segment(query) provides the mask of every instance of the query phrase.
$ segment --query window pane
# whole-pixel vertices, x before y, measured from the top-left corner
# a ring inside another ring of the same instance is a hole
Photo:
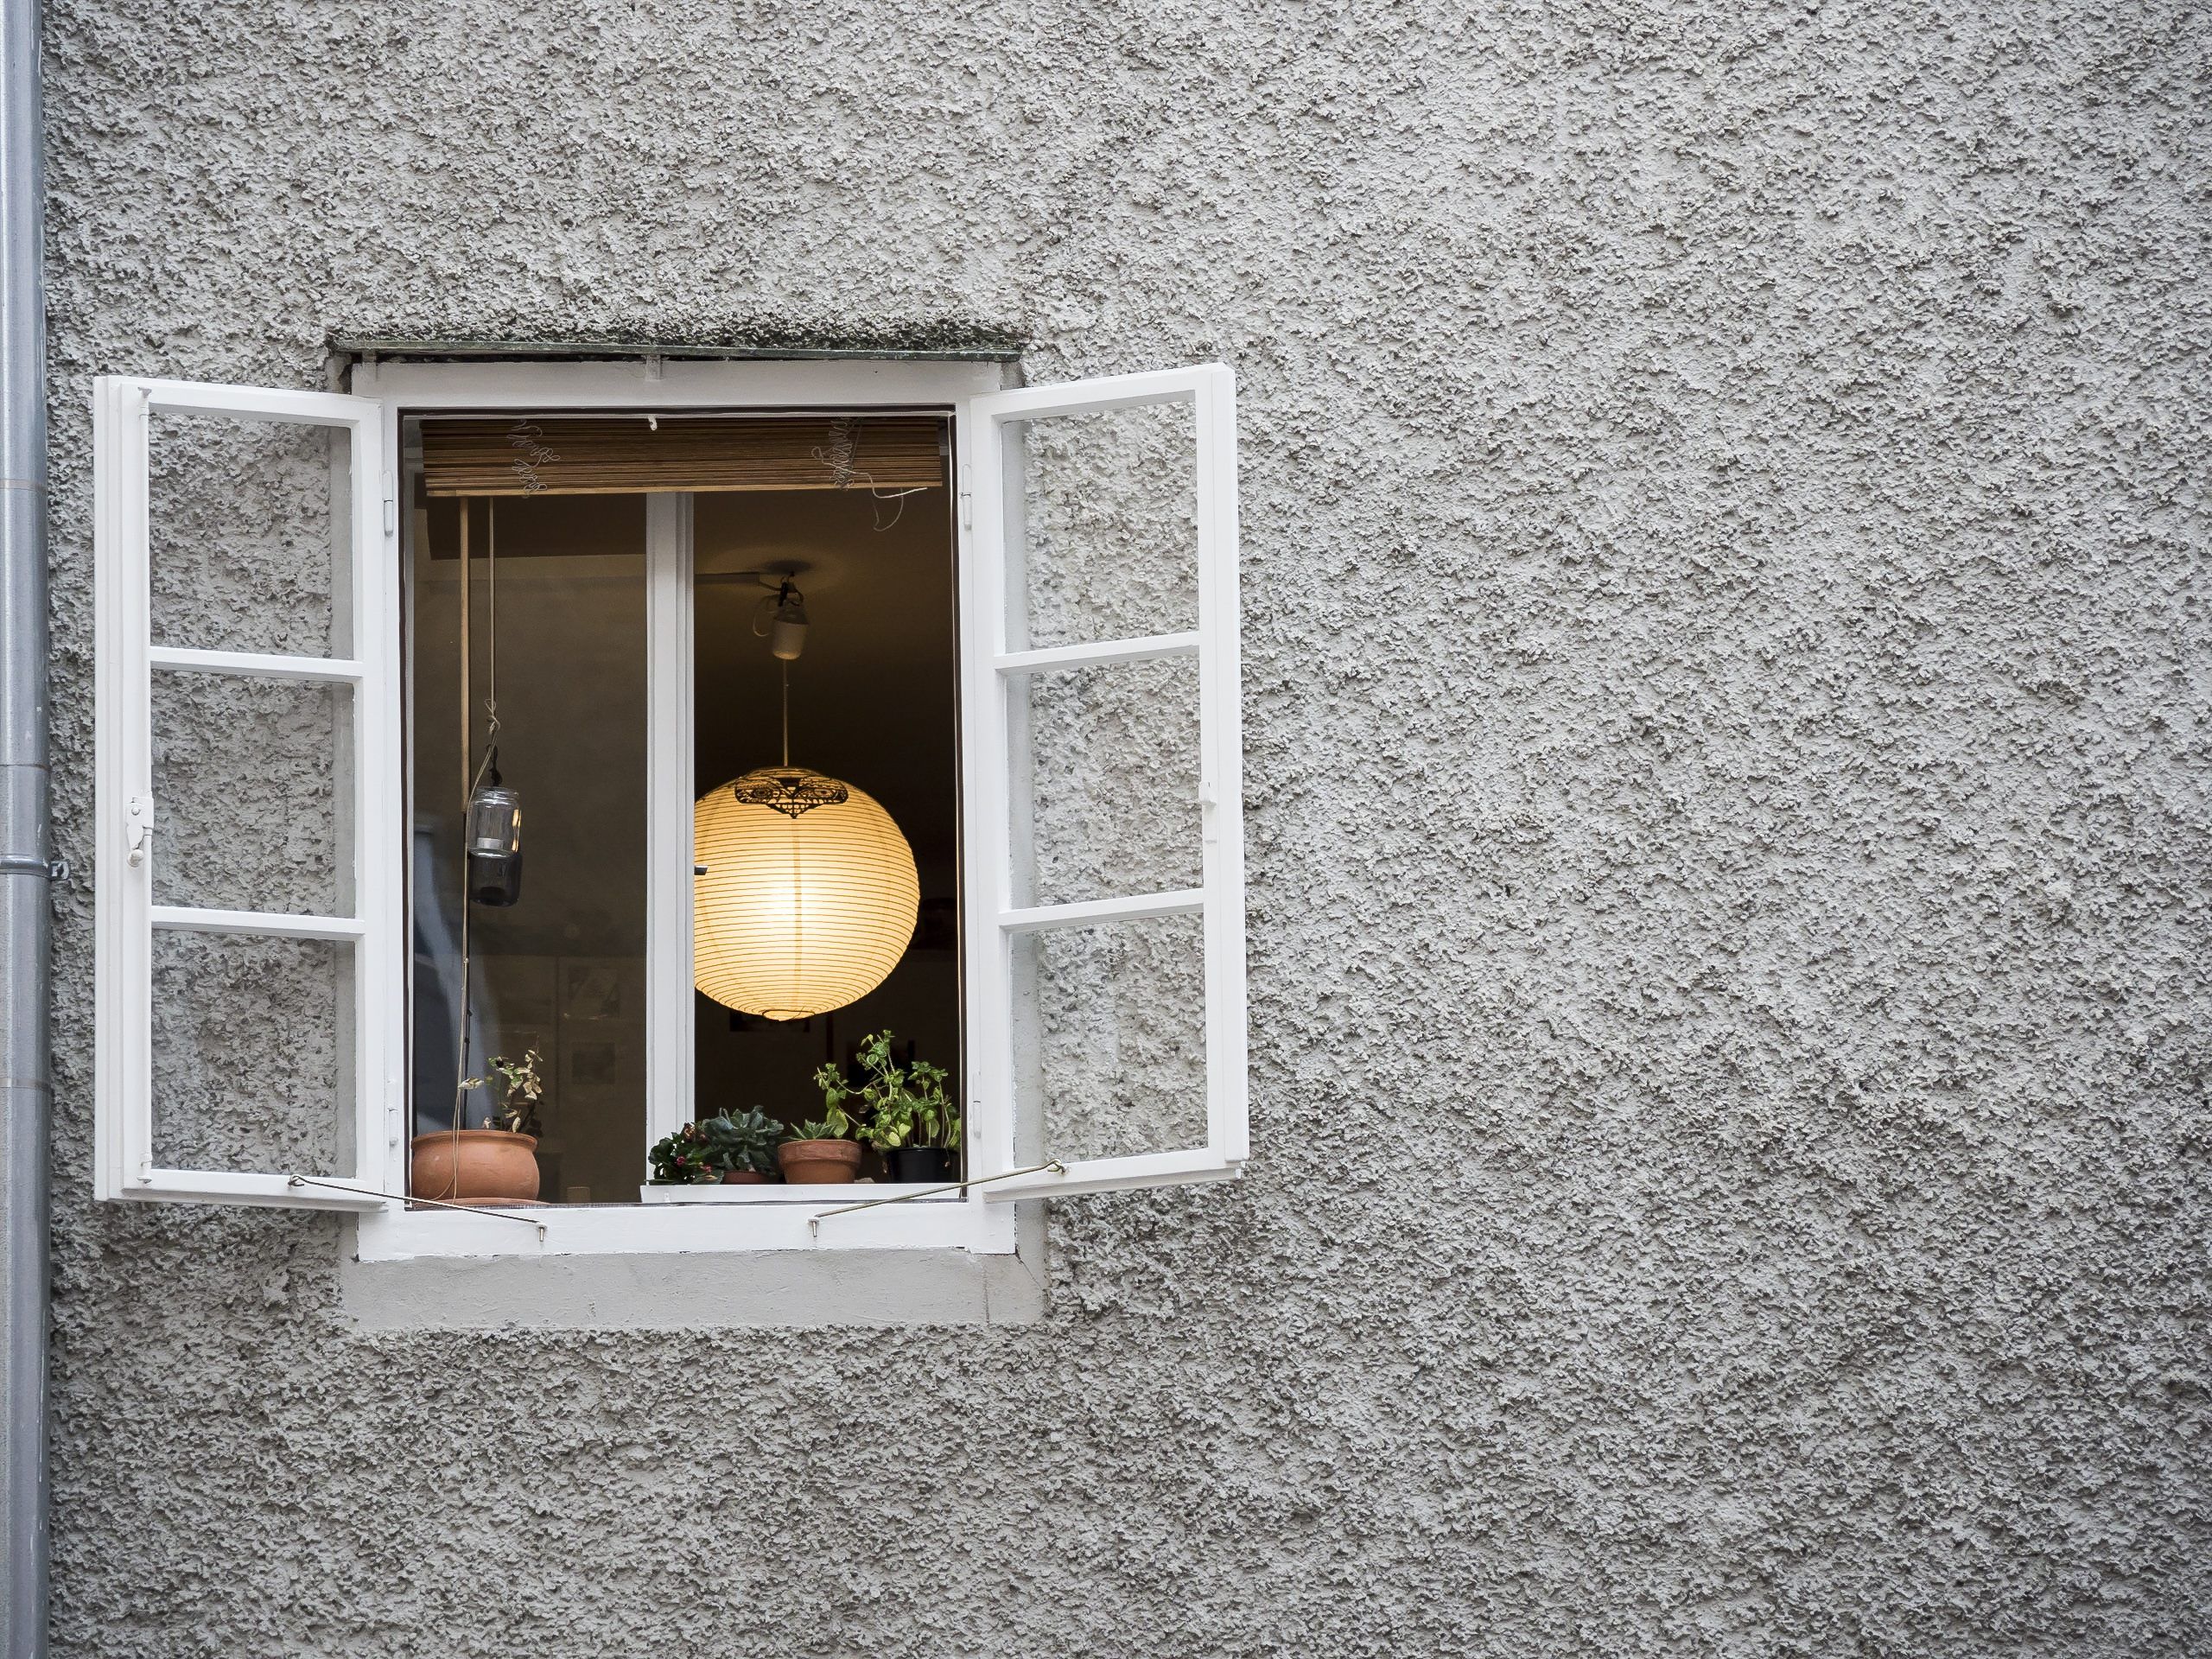
[[[946,1068],[957,1093],[961,1072],[957,917],[957,685],[952,512],[941,487],[891,500],[860,489],[762,491],[695,495],[695,790],[719,852],[698,849],[711,874],[696,884],[696,1116],[757,1108],[788,1126],[821,1116],[817,1071],[825,1063],[850,1067],[868,1035],[891,1031],[896,1056]],[[786,577],[809,619],[800,654],[788,664],[790,760],[868,798],[881,812],[864,835],[845,807],[819,807],[792,819],[764,804],[736,805],[728,786],[741,774],[782,760],[786,664],[773,655],[772,618]],[[793,1018],[766,1017],[772,991],[840,978],[877,948],[897,954],[884,975],[853,1000]],[[897,842],[909,853],[919,901],[909,911],[899,903]],[[823,855],[848,832],[871,855],[849,863]],[[870,1151],[858,1173],[869,1179],[892,1179],[899,1171]]]
[[[1203,936],[1202,918],[1194,914],[1017,935],[1013,940],[1017,1065],[1017,1121],[1021,1126],[1022,1160],[1090,1159],[1194,1148],[1207,1142]]]
[[[1025,676],[1009,690],[1017,728],[1027,721],[1013,753],[1027,763],[1016,780],[1015,798],[1029,804],[1028,836],[1017,838],[1016,904],[1053,904],[1189,888],[1201,882],[1198,664],[1193,657],[1109,664]]]
[[[156,645],[326,657],[349,653],[339,604],[349,565],[351,435],[345,429],[156,413],[151,417],[149,531],[151,639]]]
[[[1198,626],[1194,413],[1188,402],[1044,417],[1015,423],[1007,435],[1008,453],[1019,458],[1021,477],[1009,490],[1008,561],[1010,647],[1017,650],[1188,631]]]
[[[152,1155],[156,1167],[347,1177],[353,1173],[352,1079],[353,947],[346,943],[156,930],[153,935]]]
[[[350,861],[340,837],[337,780],[347,772],[342,756],[351,747],[352,691],[345,686],[220,674],[156,671],[152,675],[152,887],[156,904],[327,915],[351,913]]]
[[[540,1196],[547,1201],[633,1202],[644,1166],[645,1063],[643,1008],[645,940],[645,617],[642,496],[480,499],[470,505],[467,597],[467,696],[462,699],[461,512],[458,502],[437,500],[411,515],[414,784],[412,838],[415,1126],[417,1134],[450,1126],[459,1082],[490,1073],[492,1058],[538,1053]],[[486,757],[496,635],[497,770],[520,798],[521,880],[513,905],[462,904],[467,794]],[[466,1091],[466,1126],[483,1127],[499,1090],[491,1084]],[[464,1021],[463,930],[469,958]]]

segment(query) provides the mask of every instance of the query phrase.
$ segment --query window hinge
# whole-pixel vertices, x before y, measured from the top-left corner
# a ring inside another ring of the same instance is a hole
[[[397,527],[397,495],[394,475],[387,470],[383,475],[383,483],[384,532],[387,537],[395,534]]]
[[[963,528],[973,529],[973,509],[969,467],[963,466],[959,468],[958,494],[960,522]]]

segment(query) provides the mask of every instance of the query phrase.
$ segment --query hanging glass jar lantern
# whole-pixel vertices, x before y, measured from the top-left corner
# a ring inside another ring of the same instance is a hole
[[[467,822],[467,880],[469,901],[491,907],[509,907],[518,900],[521,874],[519,791],[504,785],[496,766],[496,748],[488,755],[485,772],[471,795]]]

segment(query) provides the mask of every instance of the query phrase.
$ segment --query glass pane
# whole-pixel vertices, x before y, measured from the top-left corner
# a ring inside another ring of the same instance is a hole
[[[156,413],[150,421],[150,637],[156,645],[326,657],[349,653],[340,603],[349,569],[351,435],[346,429]]]
[[[1018,935],[1013,941],[1016,1029],[1018,1137],[1023,1161],[1099,1158],[1194,1148],[1207,1142],[1203,919],[1193,914]]]
[[[957,658],[953,512],[941,489],[888,502],[859,489],[702,493],[694,497],[695,594],[694,764],[699,860],[709,871],[693,886],[697,947],[694,1014],[696,1118],[756,1108],[789,1128],[822,1116],[817,1072],[825,1063],[852,1070],[866,1037],[889,1031],[894,1063],[927,1062],[960,1081]],[[736,803],[730,785],[741,775],[782,760],[786,667],[791,764],[817,771],[874,804],[864,815],[853,800],[787,817],[766,804]],[[867,1153],[856,1174],[872,1181],[948,1179],[950,1160]],[[867,979],[857,961],[885,971],[842,1004],[790,1000],[808,983]],[[800,607],[810,620],[795,660],[777,658],[774,615]],[[911,859],[918,899],[911,911],[882,898],[898,888],[899,842]],[[847,832],[873,855],[849,863],[826,856]],[[799,1017],[768,1017],[772,998]]]
[[[1018,650],[1187,631],[1198,626],[1194,412],[1189,402],[1046,417],[1009,423],[1005,438],[1021,474],[1009,484],[1009,509],[1017,517],[1008,537],[1010,647]]]
[[[479,499],[470,505],[465,696],[460,504],[441,499],[413,515],[410,527],[414,772],[412,842],[415,1129],[420,1135],[451,1126],[457,1093],[463,1097],[466,1128],[484,1128],[505,1091],[493,1082],[461,1090],[462,1079],[493,1076],[493,1060],[537,1055],[537,1154],[544,1201],[634,1202],[645,1154],[645,751],[646,690],[644,498],[630,496]],[[520,798],[520,881],[512,904],[463,903],[466,803],[486,759],[496,636],[497,771]]]
[[[1029,833],[1014,838],[1031,855],[1016,862],[1017,904],[1054,904],[1195,887],[1201,881],[1198,663],[1194,657],[1103,665],[1028,675],[1010,688],[1017,730],[1014,753],[1021,767],[1014,799],[1028,802]]]
[[[348,943],[156,930],[153,937],[152,1154],[156,1167],[347,1177],[353,1173],[353,952]]]
[[[153,766],[152,881],[156,904],[326,915],[351,914],[350,849],[340,842],[337,792],[351,739],[352,691],[343,685],[156,670],[151,679]]]

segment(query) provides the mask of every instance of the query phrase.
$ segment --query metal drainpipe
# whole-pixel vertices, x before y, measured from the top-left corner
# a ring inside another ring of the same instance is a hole
[[[46,460],[40,7],[36,0],[0,0],[0,1325],[5,1341],[4,1442],[0,1444],[8,1539],[4,1605],[4,1659],[44,1659],[48,1615],[47,1345],[48,1300],[47,1169],[49,1097],[48,1015],[50,925],[47,677]]]

